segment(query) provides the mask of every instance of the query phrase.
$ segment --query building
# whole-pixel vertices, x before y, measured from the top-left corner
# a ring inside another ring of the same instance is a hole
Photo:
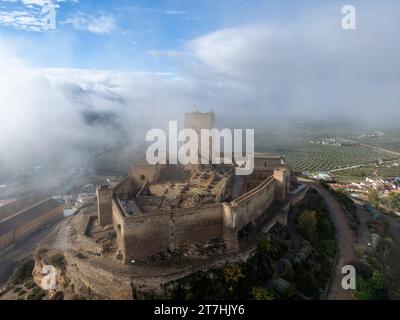
[[[199,137],[201,137],[201,130],[206,129],[211,130],[215,128],[215,116],[214,112],[201,112],[197,111],[192,113],[186,113],[185,118],[184,125],[185,129],[191,129],[195,131]],[[211,158],[213,150],[212,147],[212,139],[210,136],[208,143],[209,146],[207,151],[207,146],[203,146],[204,142],[200,139],[198,149],[198,155],[199,157],[205,153],[203,152],[208,152]]]
[[[189,128],[194,130],[199,134],[202,129],[211,129],[215,128],[215,113],[211,111],[212,112],[203,112],[195,111],[197,112],[190,113],[186,113],[185,116],[185,128]]]
[[[97,187],[98,223],[104,227],[112,225],[115,231],[118,250],[116,258],[125,264],[144,260],[160,253],[177,249],[186,245],[201,244],[213,240],[222,241],[227,253],[239,251],[239,232],[248,225],[254,223],[261,217],[274,201],[285,200],[290,187],[290,171],[284,157],[256,154],[254,159],[255,169],[250,176],[235,176],[235,164],[172,165],[168,164],[149,165],[144,157],[135,162],[127,177],[115,187],[101,186]],[[214,113],[204,113],[196,112],[185,116],[185,126],[197,130],[213,128],[215,123]]]

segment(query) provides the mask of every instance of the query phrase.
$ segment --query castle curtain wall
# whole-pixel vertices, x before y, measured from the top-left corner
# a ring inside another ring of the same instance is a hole
[[[183,245],[199,243],[209,240],[222,238],[223,230],[223,209],[222,204],[213,204],[191,209],[179,209],[161,213],[144,214],[139,216],[122,219],[117,218],[117,225],[121,221],[121,235],[123,239],[124,261],[128,262],[132,260],[142,259],[170,249],[174,249]]]
[[[237,250],[239,246],[237,235],[240,230],[251,221],[256,221],[274,201],[275,187],[276,181],[272,178],[268,178],[261,184],[258,187],[243,195],[229,204],[224,204],[224,239],[227,246],[228,250]]]

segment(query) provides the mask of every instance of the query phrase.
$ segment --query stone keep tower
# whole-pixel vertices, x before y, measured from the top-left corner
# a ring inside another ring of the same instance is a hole
[[[212,112],[203,112],[195,111],[197,112],[190,113],[186,113],[185,116],[185,128],[189,128],[195,130],[199,135],[201,130],[202,129],[214,129],[215,127],[215,113],[211,111]]]
[[[212,112],[201,112],[198,111],[194,112],[185,114],[185,129],[191,129],[195,130],[199,138],[201,135],[201,129],[207,129],[211,130],[215,128],[215,113],[211,111]],[[210,136],[209,141],[209,147],[208,151],[211,159],[212,153],[212,139]],[[198,155],[200,156],[202,153],[202,144],[199,140],[199,144]]]
[[[106,185],[104,186],[98,186],[96,192],[97,196],[98,216],[99,223],[102,227],[103,226],[109,225],[113,223],[112,212],[112,207],[113,189]]]

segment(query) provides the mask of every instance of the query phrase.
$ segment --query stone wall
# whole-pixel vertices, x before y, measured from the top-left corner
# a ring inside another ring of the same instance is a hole
[[[276,181],[275,191],[275,195],[274,196],[276,200],[284,200],[288,191],[287,188],[288,170],[285,168],[277,168],[276,170],[275,168],[273,175]]]
[[[78,247],[81,252],[88,252],[88,253],[100,256],[104,251],[104,247],[101,243],[97,243],[95,239],[89,237],[89,232],[91,224],[98,218],[94,215],[81,215],[81,222],[80,227],[74,238],[73,237],[72,241],[77,249]]]
[[[196,130],[194,131],[199,132],[203,129],[211,129],[215,128],[215,114],[212,112],[195,112],[191,113],[186,113],[185,116],[185,128]]]
[[[283,166],[284,164],[284,160],[285,159],[280,156],[259,155],[255,155],[254,160],[254,167],[255,171],[269,171],[271,172],[277,168]]]
[[[179,268],[175,271],[167,270],[164,272],[159,270],[153,275],[140,275],[128,273],[121,273],[108,269],[92,260],[80,259],[77,251],[71,250],[64,253],[66,264],[66,269],[65,274],[70,283],[73,284],[74,290],[77,293],[88,297],[92,296],[96,298],[118,300],[130,300],[139,298],[143,298],[143,294],[147,294],[154,293],[162,296],[166,294],[169,287],[173,287],[176,281],[195,272],[205,271],[211,268],[219,268],[240,261],[245,261],[255,253],[255,246],[245,251],[227,255],[210,260],[202,264],[193,265],[183,268]]]
[[[129,300],[133,299],[131,280],[128,276],[107,270],[91,262],[86,261],[88,260],[77,258],[77,252],[73,251],[68,251],[64,254],[66,261],[66,273],[69,280],[73,283],[75,292],[87,296],[94,294],[99,297],[104,299],[119,300]]]
[[[76,234],[74,239],[72,241],[76,248],[79,248],[81,252],[86,252],[95,255],[100,256],[102,255],[104,251],[104,247],[101,243],[97,243],[94,239],[88,237],[82,234]]]
[[[167,250],[176,248],[187,244],[200,243],[212,239],[222,238],[223,230],[223,208],[222,204],[215,204],[194,208],[170,210],[153,213],[137,215],[130,217],[124,218],[118,205],[114,200],[113,205],[114,226],[117,233],[117,243],[124,256],[124,262],[127,263],[132,260],[137,260],[145,258]]]
[[[112,224],[112,210],[111,203],[113,196],[113,189],[106,186],[99,186],[96,191],[97,197],[97,205],[99,225],[104,226]]]
[[[256,221],[274,201],[275,188],[276,180],[272,177],[270,177],[262,183],[259,186],[238,198],[230,203],[224,203],[224,239],[227,246],[228,250],[237,250],[239,246],[237,235],[240,230],[251,221]]]
[[[113,200],[112,203],[113,226],[113,227],[116,233],[116,239],[117,245],[124,257],[126,257],[125,242],[125,219],[124,215],[120,206],[116,200]]]
[[[140,196],[136,198],[135,199],[135,200],[137,204],[140,208],[142,208],[146,206],[160,206],[162,202],[163,198],[164,197],[154,196]]]
[[[254,189],[228,204],[224,203],[219,203],[193,208],[154,211],[156,212],[126,216],[118,201],[114,200],[112,205],[114,229],[116,230],[118,246],[123,256],[123,262],[127,264],[132,260],[137,261],[156,254],[177,248],[184,245],[204,242],[213,239],[224,239],[228,249],[233,250],[238,250],[238,232],[251,221],[255,221],[261,216],[274,200],[276,181],[273,177],[270,177]]]
[[[130,172],[130,176],[136,185],[141,187],[147,181],[151,183],[152,182],[156,181],[159,177],[164,166],[165,165],[160,165],[158,164],[154,165],[150,165],[146,163],[142,165],[138,164],[133,166]],[[146,161],[144,160],[146,159],[142,160],[140,161]]]
[[[262,156],[256,157],[256,170],[252,176],[246,178],[242,190],[247,187],[249,191],[230,203],[218,203],[191,208],[167,209],[161,209],[146,213],[138,209],[133,215],[128,215],[118,199],[109,194],[110,189],[98,190],[99,220],[101,225],[113,224],[116,231],[118,247],[122,254],[124,263],[128,263],[132,260],[140,260],[156,254],[177,248],[183,245],[199,243],[214,239],[224,239],[228,249],[233,250],[238,250],[238,233],[246,225],[252,221],[256,221],[275,200],[284,200],[288,191],[288,181],[290,181],[290,172],[282,157]],[[140,194],[135,200],[139,207],[143,208],[147,207],[152,208],[160,205],[162,197],[149,196],[144,190],[143,186],[162,177],[167,179],[166,172],[171,173],[166,165],[148,165],[147,160],[143,157],[133,165],[127,181],[130,181],[131,191],[127,182],[112,191],[121,198],[133,191]],[[216,197],[216,201],[221,201],[230,182],[228,178],[221,181],[221,191]],[[171,172],[175,177],[178,172]]]

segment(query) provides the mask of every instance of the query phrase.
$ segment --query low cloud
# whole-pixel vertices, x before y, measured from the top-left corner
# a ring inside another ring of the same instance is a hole
[[[358,6],[358,30],[346,31],[341,28],[340,6],[329,6],[322,10],[312,11],[290,23],[276,25],[263,23],[222,29],[194,39],[187,44],[186,49],[192,60],[188,63],[190,72],[202,83],[208,86],[219,87],[223,95],[234,95],[239,103],[255,113],[273,116],[279,114],[294,116],[325,118],[330,117],[346,117],[353,120],[384,123],[400,115],[399,103],[400,99],[400,77],[398,73],[400,69],[400,45],[397,40],[400,23],[400,10],[394,10],[393,6],[400,9],[400,4]],[[228,89],[234,87],[237,93]]]
[[[358,16],[358,30],[345,32],[340,26],[340,7],[311,11],[288,24],[255,23],[220,29],[190,40],[179,51],[163,50],[147,52],[154,57],[167,56],[181,61],[182,67],[177,73],[154,73],[135,71],[123,72],[100,70],[60,69],[33,69],[19,61],[14,55],[0,50],[0,166],[13,165],[24,160],[50,158],[54,155],[77,158],[86,153],[125,141],[144,143],[146,129],[166,126],[168,120],[182,120],[183,113],[198,108],[206,111],[212,109],[222,118],[231,119],[235,114],[240,119],[255,119],[268,121],[276,117],[297,117],[319,119],[346,118],[358,123],[382,125],[398,121],[400,114],[400,75],[400,46],[397,33],[400,28],[400,10],[394,10],[392,6],[365,6]],[[115,27],[112,19],[103,25],[94,23],[95,18],[84,15],[70,22],[83,29],[102,34],[109,32]],[[7,48],[7,43],[0,43],[0,48]],[[385,17],[381,21],[375,17]]]
[[[38,165],[47,165],[51,163],[67,164],[82,163],[89,160],[91,156],[108,148],[125,143],[132,143],[136,145],[144,145],[147,130],[154,127],[165,127],[167,119],[179,119],[185,111],[185,107],[192,105],[190,90],[190,86],[182,85],[182,80],[170,74],[159,74],[143,72],[121,72],[101,70],[95,71],[76,69],[33,69],[3,51],[0,54],[0,155],[0,165],[1,169]]]

